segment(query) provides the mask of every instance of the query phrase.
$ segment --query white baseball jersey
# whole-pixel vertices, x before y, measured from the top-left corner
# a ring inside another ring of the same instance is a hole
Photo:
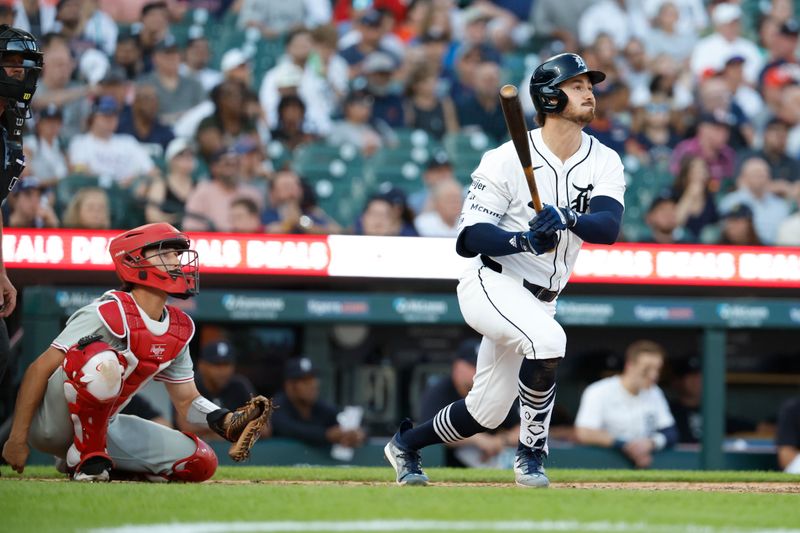
[[[576,427],[605,430],[617,439],[628,440],[649,437],[658,431],[673,426],[675,422],[662,391],[657,385],[641,391],[635,396],[622,386],[621,377],[617,375],[597,381],[586,388],[582,396],[575,422]]]
[[[569,207],[580,214],[588,214],[591,197],[608,196],[624,205],[625,184],[622,163],[618,154],[586,133],[581,133],[582,141],[579,150],[564,163],[549,150],[542,139],[542,129],[529,132],[529,142],[536,182],[542,203],[562,207]],[[506,231],[517,232],[529,230],[528,223],[536,213],[527,205],[531,200],[525,176],[512,142],[509,141],[495,149],[486,152],[477,168],[472,174],[472,184],[465,200],[459,225],[459,231],[477,223],[491,223]],[[537,256],[532,253],[521,253],[492,258],[506,269],[530,282],[553,291],[562,291],[568,280],[583,242],[576,234],[568,230],[559,232],[559,241],[555,251]]]

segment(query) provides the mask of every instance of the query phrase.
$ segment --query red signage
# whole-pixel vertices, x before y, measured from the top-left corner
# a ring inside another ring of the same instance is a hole
[[[318,276],[325,277],[368,277],[394,279],[456,279],[470,261],[456,256],[452,239],[344,236],[247,235],[215,233],[197,233],[191,235],[200,259],[201,272],[215,274]],[[778,287],[800,288],[800,248],[734,247],[691,245],[662,245],[622,243],[610,247],[589,245],[583,247],[571,278],[571,282],[584,283]],[[113,270],[107,248],[116,231],[28,230],[6,228],[3,240],[3,254],[6,266],[14,269]]]

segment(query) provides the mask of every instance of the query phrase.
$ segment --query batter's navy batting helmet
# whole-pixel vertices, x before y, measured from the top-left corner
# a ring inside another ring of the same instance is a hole
[[[529,89],[532,100],[538,113],[560,113],[566,106],[569,97],[557,86],[562,83],[581,74],[587,74],[592,85],[602,82],[607,77],[603,72],[589,69],[581,56],[573,53],[562,53],[548,59],[536,68],[531,78]]]

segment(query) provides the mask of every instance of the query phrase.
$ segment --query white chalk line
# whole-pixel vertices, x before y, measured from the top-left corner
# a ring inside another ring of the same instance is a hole
[[[800,533],[800,529],[774,528],[732,528],[728,526],[674,525],[653,524],[642,522],[620,522],[600,521],[590,522],[572,521],[454,521],[432,520],[360,520],[356,521],[285,521],[229,522],[163,523],[158,524],[136,525],[91,529],[88,533],[219,533],[333,532],[379,532],[402,531],[521,531],[583,532],[664,533]]]

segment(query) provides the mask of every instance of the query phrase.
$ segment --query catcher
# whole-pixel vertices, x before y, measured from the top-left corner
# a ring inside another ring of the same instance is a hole
[[[109,292],[76,312],[47,350],[28,367],[18,394],[12,430],[3,450],[3,458],[21,474],[29,454],[29,446],[64,459],[73,481],[107,481],[113,477],[200,482],[209,479],[217,468],[217,458],[211,447],[191,433],[183,433],[132,415],[117,414],[137,392],[152,379],[164,382],[177,412],[191,423],[204,423],[233,444],[228,454],[236,461],[245,459],[273,410],[269,400],[258,396],[234,412],[222,409],[199,394],[195,385],[188,345],[194,333],[194,323],[181,309],[165,304],[168,296],[186,299],[198,293],[198,257],[187,236],[167,223],[157,223],[138,227],[113,238],[108,249],[123,287]]]

